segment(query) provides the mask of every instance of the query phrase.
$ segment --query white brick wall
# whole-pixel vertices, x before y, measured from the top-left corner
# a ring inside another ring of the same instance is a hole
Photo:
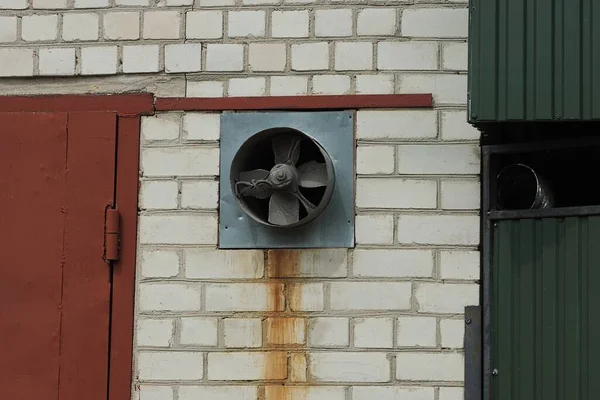
[[[294,268],[274,264],[275,253],[217,250],[219,149],[219,113],[175,112],[142,119],[141,176],[134,390],[134,400],[190,400],[198,398],[224,398],[235,400],[318,400],[323,399],[458,400],[462,395],[463,306],[478,303],[479,244],[479,133],[466,123],[467,3],[459,1],[355,2],[318,2],[311,0],[159,0],[0,0],[0,77],[53,76],[61,82],[80,81],[79,90],[106,91],[101,84],[89,85],[88,76],[143,74],[149,88],[157,82],[177,86],[169,95],[197,97],[335,94],[433,93],[436,109],[357,111],[356,249],[304,250],[292,253]],[[38,90],[33,80],[27,90]]]
[[[462,394],[463,368],[464,306],[479,303],[479,216],[479,156],[475,132],[460,119],[466,115],[460,107],[447,107],[441,110],[358,110],[357,119],[356,249],[255,250],[217,250],[218,163],[219,113],[172,112],[143,118],[142,129],[140,242],[136,366],[140,388],[134,395],[155,390],[158,396],[193,399],[197,396],[255,400],[258,393],[266,400],[349,399],[457,400]],[[257,66],[285,44],[278,43],[254,43],[247,54]],[[229,78],[226,86],[230,94],[259,82],[258,76]],[[182,353],[190,358],[180,360],[193,371],[172,371],[156,365],[158,355],[167,365]],[[331,81],[348,75],[319,74],[297,86],[323,85],[321,76]],[[218,91],[213,82],[198,81],[198,90]],[[299,77],[280,76],[282,88]],[[335,53],[337,44],[323,47],[329,55]],[[201,357],[203,369],[193,366]]]

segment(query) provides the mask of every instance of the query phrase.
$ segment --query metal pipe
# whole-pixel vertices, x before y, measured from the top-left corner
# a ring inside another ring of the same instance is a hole
[[[497,186],[498,208],[506,210],[545,209],[554,207],[554,197],[549,185],[545,178],[539,174],[532,168],[524,164],[512,164],[501,170],[497,177]]]

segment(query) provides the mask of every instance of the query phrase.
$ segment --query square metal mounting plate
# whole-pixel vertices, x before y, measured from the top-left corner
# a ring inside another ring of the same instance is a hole
[[[220,158],[219,248],[227,249],[258,248],[354,248],[354,231],[355,209],[354,197],[355,173],[354,162],[355,158],[354,111],[320,111],[316,112],[230,112],[221,114]],[[242,144],[254,134],[275,127],[289,127],[300,131],[316,140],[329,154],[334,165],[335,175],[334,192],[329,204],[321,215],[306,225],[289,229],[269,227],[256,222],[241,209],[232,190],[230,179],[230,167],[233,159]]]

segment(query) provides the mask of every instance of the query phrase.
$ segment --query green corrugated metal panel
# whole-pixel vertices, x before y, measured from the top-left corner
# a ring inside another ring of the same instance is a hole
[[[600,119],[600,2],[596,0],[471,0],[469,64],[469,110],[470,122],[503,121],[593,120]]]
[[[570,217],[563,220],[553,219],[502,221],[494,228],[493,295],[492,367],[499,372],[493,379],[494,400],[587,400],[598,399],[600,395],[600,318],[600,217]]]

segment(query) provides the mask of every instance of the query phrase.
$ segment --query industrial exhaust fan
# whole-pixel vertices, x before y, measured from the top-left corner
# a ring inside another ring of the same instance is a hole
[[[354,117],[352,112],[338,112],[270,113],[224,113],[221,118],[220,229],[219,248],[291,248],[352,247],[354,242]]]

